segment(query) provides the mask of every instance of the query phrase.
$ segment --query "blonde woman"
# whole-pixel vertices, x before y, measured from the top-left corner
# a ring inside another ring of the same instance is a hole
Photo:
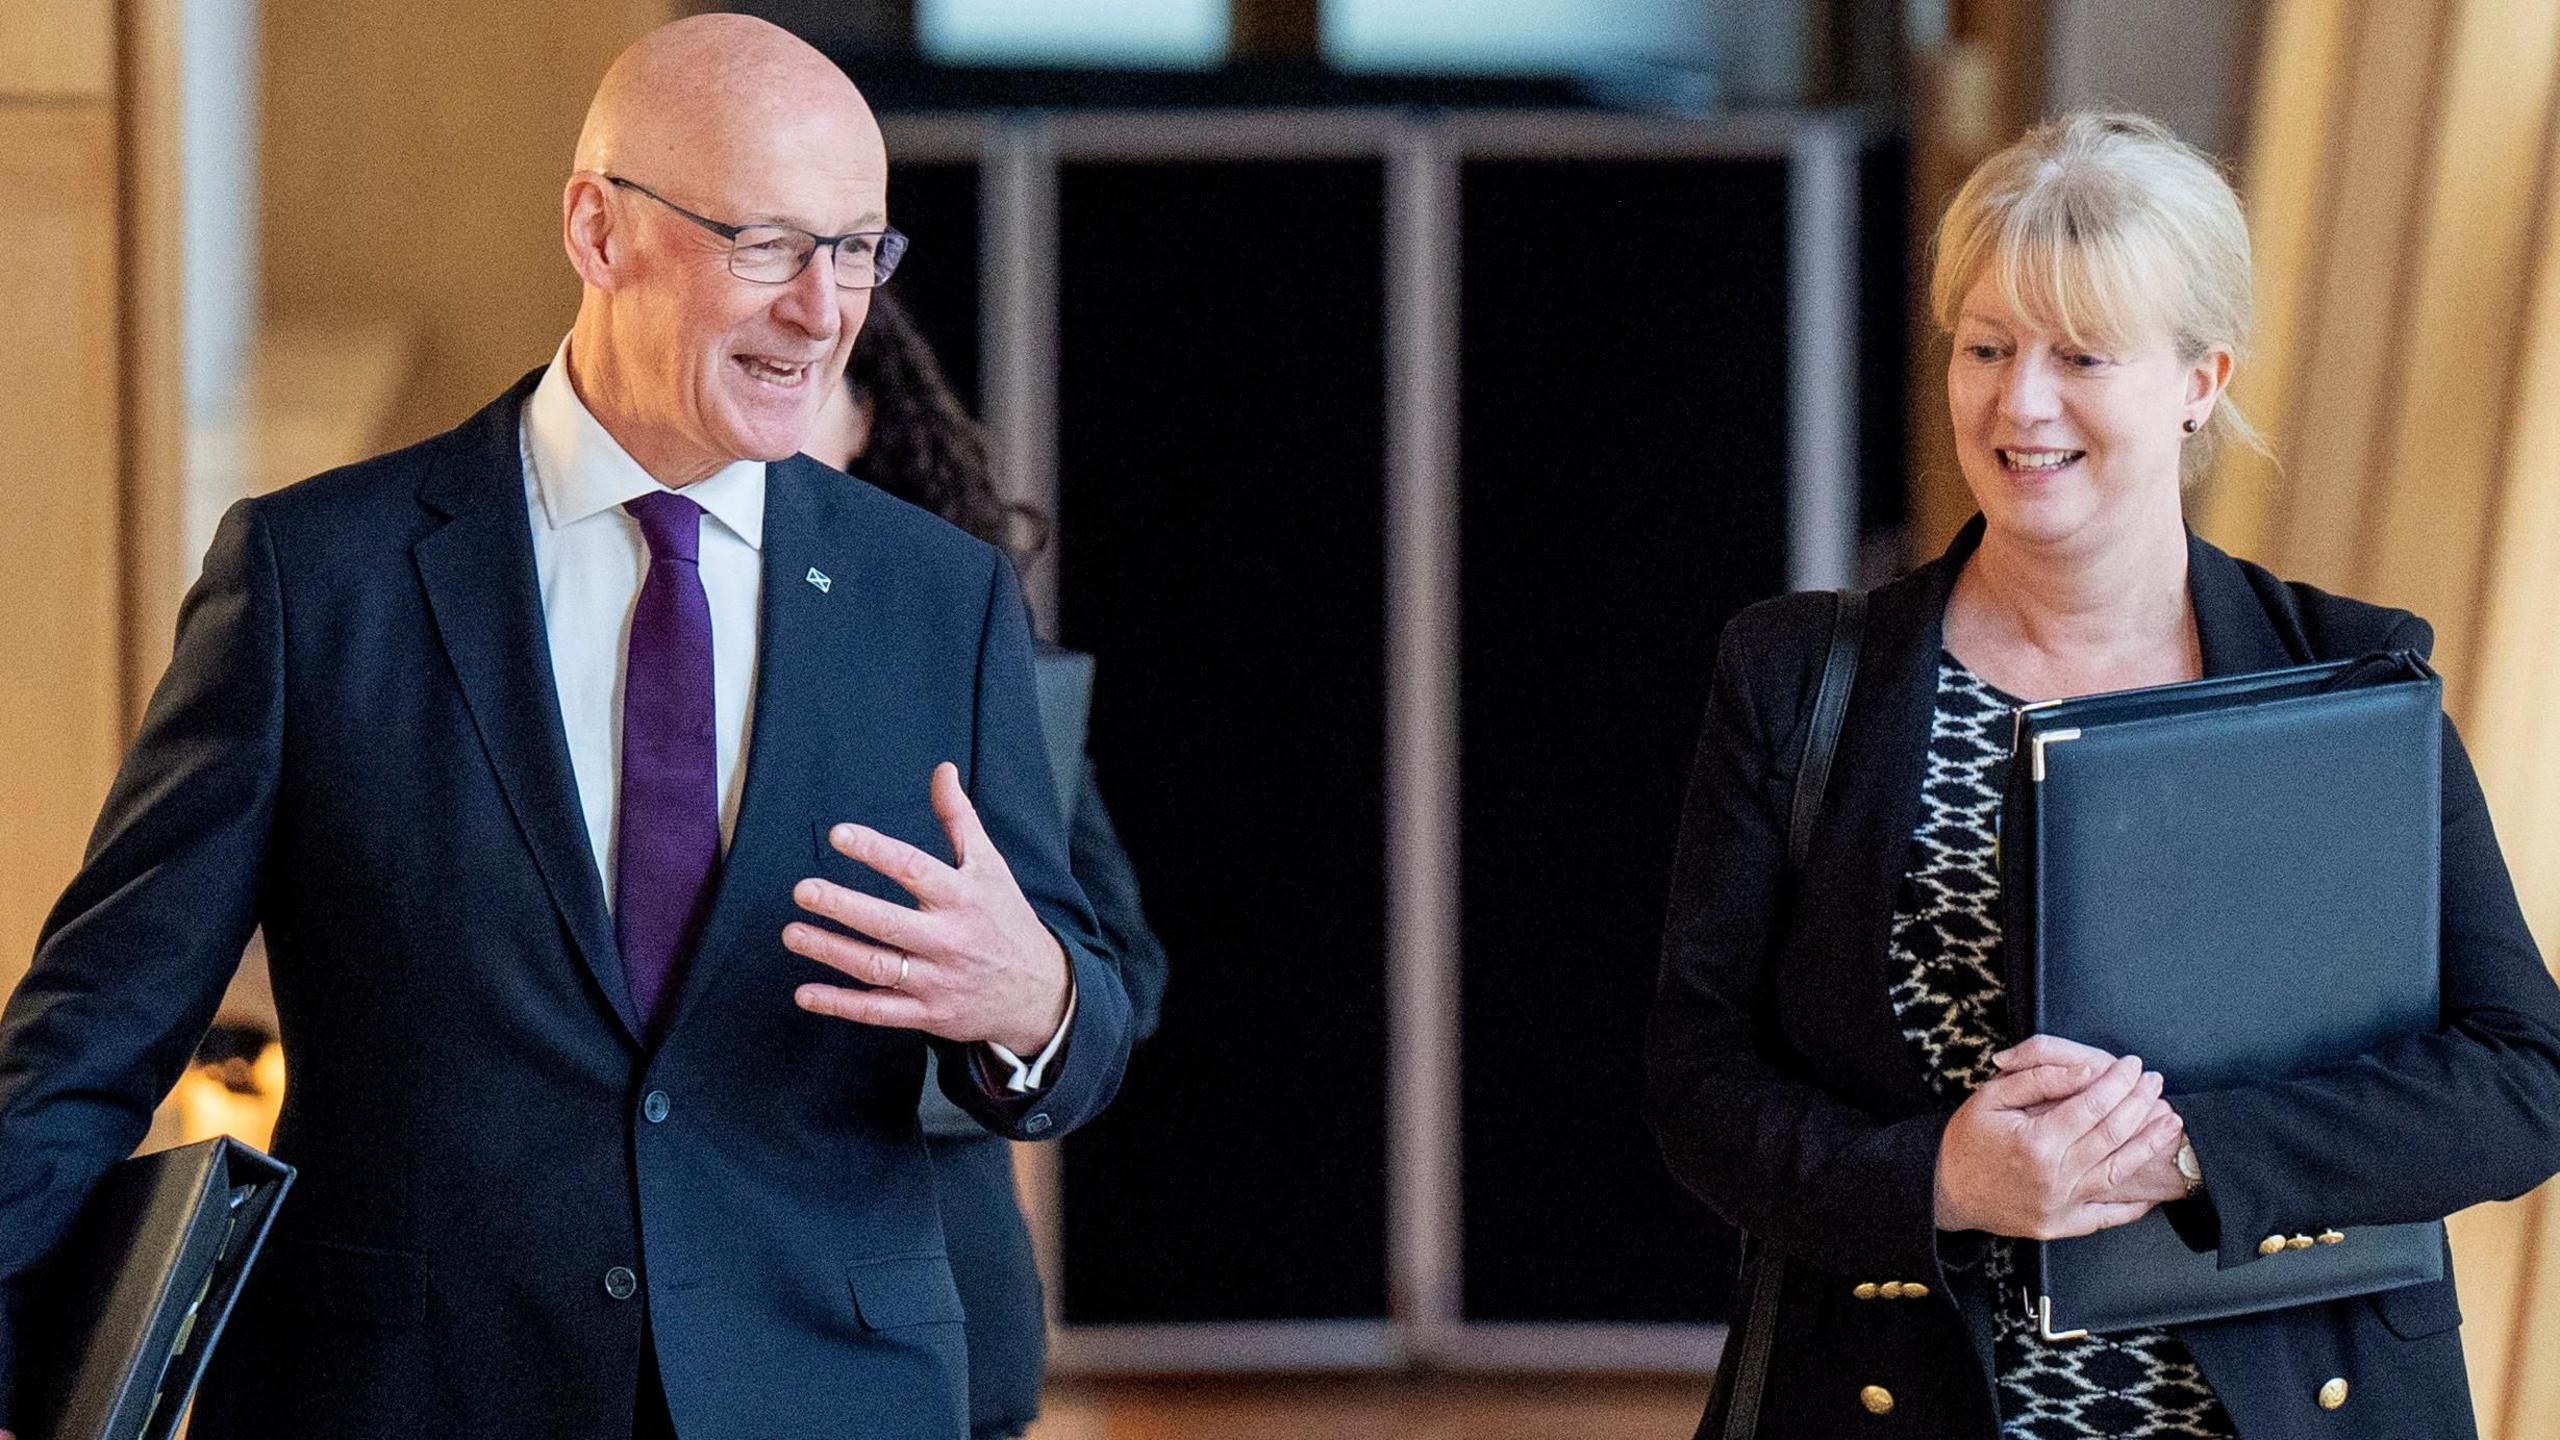
[[[1754,1239],[1745,1279],[1778,1278],[1767,1315],[1736,1305],[1735,1330],[1701,1436],[2212,1437],[2378,1436],[2430,1440],[2474,1435],[2452,1281],[2197,1326],[2044,1344],[2021,1312],[2018,1241],[2088,1234],[2166,1206],[2184,1236],[2239,1266],[2269,1233],[2427,1219],[2528,1190],[2560,1168],[2560,998],[2521,920],[2472,768],[2449,728],[2443,753],[2442,1025],[2312,1077],[2199,1094],[2124,1057],[2011,1031],[1990,835],[2015,704],[2431,643],[2422,619],[2284,582],[2187,531],[2181,497],[2219,443],[2256,441],[2224,396],[2249,329],[2250,246],[2236,197],[2210,161],[2140,116],[2078,115],[2040,127],[1981,166],[1953,200],[1938,232],[1932,308],[1951,341],[1947,375],[1955,449],[1979,512],[1940,559],[1875,592],[1828,789],[1802,870],[1787,876],[1788,805],[1835,613],[1829,596],[1790,596],[1746,611],[1724,634],[1689,796],[1649,1047],[1651,1120],[1678,1178]]]

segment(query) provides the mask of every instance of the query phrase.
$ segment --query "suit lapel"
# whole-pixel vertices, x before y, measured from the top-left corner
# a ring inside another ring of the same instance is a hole
[[[1978,519],[1942,558],[1874,592],[1858,678],[1844,720],[1829,807],[1832,818],[1818,830],[1807,862],[1808,890],[1818,908],[1805,924],[1833,931],[1822,950],[1852,958],[1843,993],[1857,1007],[1855,1040],[1847,1053],[1867,1091],[1891,1094],[1906,1112],[1917,1113],[1938,1103],[1903,1041],[1890,1004],[1891,917],[1918,819],[1935,700],[1945,604],[1954,576],[1979,538]]]
[[[885,567],[859,551],[838,518],[850,482],[801,456],[769,465],[766,490],[756,689],[740,809],[712,909],[666,1030],[672,1034],[701,995],[717,984],[730,956],[741,944],[780,944],[778,915],[788,912],[790,888],[813,872],[818,837],[812,822],[831,796],[826,773],[845,726],[856,724],[865,707],[847,698],[884,694],[896,677],[882,673],[872,631],[894,601]]]
[[[431,467],[420,499],[450,520],[418,543],[413,552],[437,631],[499,782],[572,941],[627,1036],[639,1035],[575,784],[542,615],[524,492],[518,419],[540,371],[477,416]]]
[[[2188,586],[2198,629],[2203,671],[2208,676],[2240,674],[2307,663],[2314,658],[2307,640],[2259,595],[2239,561],[2189,532]]]

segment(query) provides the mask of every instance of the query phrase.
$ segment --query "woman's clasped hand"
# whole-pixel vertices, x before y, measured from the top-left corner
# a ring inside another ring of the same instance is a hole
[[[2133,1222],[2157,1204],[2183,1197],[2187,1187],[2174,1159],[2183,1139],[2183,1123],[2163,1093],[2163,1076],[2144,1070],[2139,1056],[2119,1056],[2057,1037],[2041,1034],[1992,1056],[1999,1073],[1981,1085],[1955,1113],[1941,1139],[1935,1185],[1937,1227],[2040,1240],[2070,1238]]]

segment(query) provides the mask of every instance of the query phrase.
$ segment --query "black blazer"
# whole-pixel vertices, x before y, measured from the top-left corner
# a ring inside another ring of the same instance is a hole
[[[1011,571],[993,549],[804,457],[769,467],[759,674],[743,801],[706,932],[660,1041],[636,1026],[570,770],[535,585],[517,428],[533,376],[454,432],[234,507],[182,614],[176,654],[0,1033],[0,1378],[16,1363],[9,1335],[46,1323],[25,1282],[100,1172],[131,1148],[205,1027],[253,925],[263,923],[292,1079],[274,1145],[303,1171],[196,1407],[201,1440],[629,1435],[645,1340],[653,1340],[673,1416],[687,1439],[962,1435],[966,1410],[960,1319],[916,1109],[926,1041],[798,1011],[793,987],[831,974],[781,947],[793,883],[814,872],[888,896],[895,890],[824,844],[828,823],[854,817],[947,856],[925,787],[933,763],[953,759],[1014,875],[1069,954],[1080,998],[1069,1046],[1043,1094],[993,1099],[958,1046],[941,1066],[952,1098],[1009,1137],[1058,1137],[1101,1109],[1116,1087],[1128,1047],[1129,1001],[1068,863],[1032,687],[1029,636]]]
[[[1746,610],[1723,634],[1685,812],[1648,1053],[1650,1119],[1671,1169],[1688,1188],[1787,1261],[1760,1433],[1772,1436],[1994,1436],[1989,1299],[1977,1263],[1979,1237],[1941,1237],[1932,1220],[1936,1154],[1947,1117],[1895,1023],[1888,999],[1888,924],[1917,816],[1947,594],[1982,531],[1977,517],[1942,558],[1877,591],[1826,802],[1795,901],[1781,900],[1787,805],[1834,607],[1824,594],[1788,596]],[[2270,1233],[2432,1219],[2529,1190],[2560,1169],[2560,998],[2520,915],[2473,771],[2448,722],[2443,758],[2442,1027],[2307,1078],[2177,1100],[2209,1182],[2180,1229],[2218,1244],[2224,1265],[2256,1263],[2255,1241]],[[2424,1440],[2474,1435],[2451,1279],[2382,1294],[2179,1330],[2246,1440],[2348,1435]],[[2187,574],[2208,674],[2235,673],[2432,642],[2419,618],[2290,584],[2191,537]],[[1856,1282],[1928,1281],[1928,1298],[1883,1305],[1851,1298]],[[2320,1410],[2314,1395],[2333,1376],[2351,1385],[2342,1410]],[[1889,1416],[1867,1414],[1859,1391],[1874,1384],[1897,1397]],[[1714,1434],[1728,1397],[1719,1385],[1702,1434]]]

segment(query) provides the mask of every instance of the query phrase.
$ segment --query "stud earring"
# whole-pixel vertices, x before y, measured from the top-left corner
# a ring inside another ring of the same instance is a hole
[[[2192,418],[2183,421],[2183,432],[2190,435],[2196,433],[2199,427],[2198,422]]]

